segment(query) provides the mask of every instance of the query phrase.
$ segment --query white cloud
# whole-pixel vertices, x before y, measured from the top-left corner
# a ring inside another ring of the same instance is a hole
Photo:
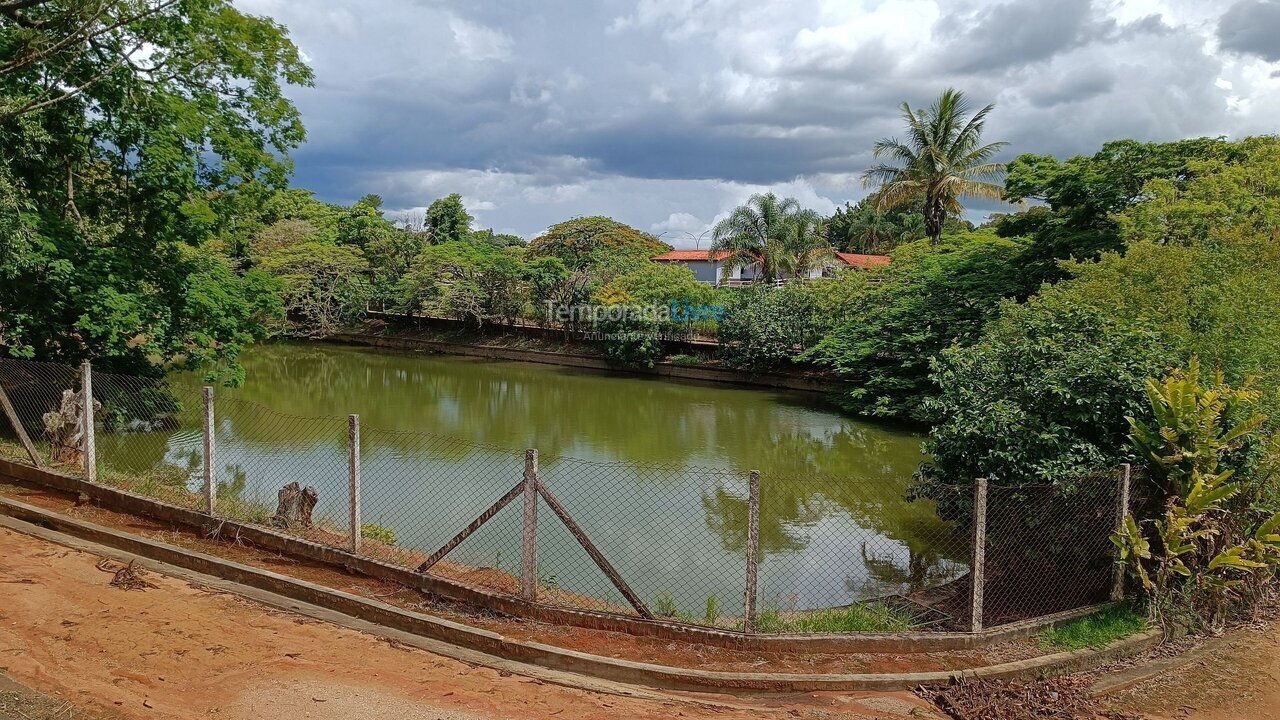
[[[486,60],[505,60],[510,56],[512,40],[506,33],[456,17],[450,17],[449,27],[462,56],[468,59],[481,61]]]
[[[1241,9],[1220,30],[1220,20],[1232,7],[1257,9],[1261,0],[793,0],[784,4],[743,0],[641,0],[625,10],[601,3],[490,4],[412,0],[235,0],[237,6],[284,22],[316,70],[316,88],[290,90],[302,110],[311,141],[296,154],[298,181],[334,201],[350,201],[368,192],[382,193],[390,206],[413,207],[457,191],[486,222],[528,235],[572,215],[603,214],[657,232],[697,234],[755,191],[775,190],[825,212],[865,194],[858,181],[875,139],[900,132],[899,103],[925,104],[946,86],[960,87],[978,104],[998,103],[988,125],[989,137],[1012,142],[1006,158],[1021,152],[1091,153],[1109,139],[1170,140],[1189,136],[1273,132],[1280,109],[1280,63],[1267,62],[1269,35],[1241,33]]]

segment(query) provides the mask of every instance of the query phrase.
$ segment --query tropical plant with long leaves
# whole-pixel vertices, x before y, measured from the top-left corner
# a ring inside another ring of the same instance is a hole
[[[728,271],[751,268],[758,280],[768,282],[784,277],[801,277],[817,266],[832,251],[823,232],[821,215],[813,211],[802,209],[796,198],[780,198],[774,193],[754,194],[745,204],[736,208],[713,228],[712,252],[729,252],[723,263]]]
[[[877,208],[885,210],[912,203],[921,203],[926,234],[935,245],[939,242],[947,216],[960,215],[965,210],[960,199],[1001,200],[1004,194],[1002,179],[1006,170],[1005,165],[992,160],[1007,142],[983,143],[982,136],[986,120],[994,105],[987,105],[970,116],[970,105],[963,92],[947,88],[929,108],[916,110],[904,102],[901,108],[906,127],[905,139],[887,138],[877,141],[874,147],[875,158],[886,160],[868,169],[862,175],[864,185],[877,188],[875,198]]]

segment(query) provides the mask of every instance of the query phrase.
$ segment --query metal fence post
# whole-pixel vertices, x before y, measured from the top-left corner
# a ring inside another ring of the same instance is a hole
[[[349,451],[348,457],[349,485],[349,516],[350,550],[354,555],[360,552],[362,530],[361,485],[361,454],[360,423],[359,414],[350,414],[348,439]]]
[[[973,550],[971,566],[971,609],[970,630],[975,633],[983,630],[983,610],[985,575],[985,548],[987,517],[988,479],[984,477],[978,477],[975,482],[974,491],[973,530]]]
[[[211,516],[215,515],[216,501],[215,463],[214,418],[214,389],[210,386],[204,386],[203,391],[204,409],[203,432],[203,463],[205,507],[206,513]]]
[[[756,630],[758,569],[760,547],[759,538],[760,506],[760,472],[753,470],[749,474],[748,493],[748,508],[746,550],[746,585],[744,597],[744,615],[743,628],[745,633],[752,633]]]
[[[84,472],[85,479],[90,482],[96,481],[96,453],[94,405],[92,386],[92,370],[90,362],[86,360],[81,365],[82,377],[83,407],[82,413],[83,417],[83,439],[82,448]]]
[[[1129,511],[1131,487],[1131,464],[1125,462],[1120,469],[1118,484],[1118,493],[1116,511],[1116,532],[1121,533],[1125,532],[1126,521]],[[1113,571],[1113,584],[1111,594],[1111,600],[1118,601],[1124,600],[1126,568],[1119,560],[1119,546],[1116,550],[1117,556]]]
[[[538,464],[539,460],[539,453],[537,449],[526,449],[525,454],[522,529],[522,561],[521,594],[524,599],[532,602],[537,600],[538,571],[537,562],[537,509],[539,474]]]

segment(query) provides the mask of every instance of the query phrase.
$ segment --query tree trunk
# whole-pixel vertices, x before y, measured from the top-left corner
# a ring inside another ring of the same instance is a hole
[[[304,489],[295,481],[283,486],[278,492],[278,504],[276,513],[272,520],[274,525],[281,528],[304,527],[312,527],[312,512],[318,501],[318,493],[313,487],[308,486]]]
[[[939,245],[946,217],[946,210],[941,197],[928,199],[924,210],[926,234],[930,239],[932,245]]]
[[[84,411],[83,391],[79,392],[64,389],[58,409],[44,414],[42,418],[44,426],[44,438],[50,447],[50,459],[53,464],[67,463],[74,464],[82,462],[84,435]],[[95,413],[102,405],[95,399],[94,404]]]

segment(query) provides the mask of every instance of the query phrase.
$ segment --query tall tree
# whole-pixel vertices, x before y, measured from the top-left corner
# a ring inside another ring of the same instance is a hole
[[[434,244],[463,241],[469,239],[473,217],[465,210],[460,193],[454,193],[432,202],[425,213],[425,224]]]
[[[908,204],[921,203],[926,234],[934,244],[938,244],[947,216],[963,213],[961,198],[1000,200],[1005,191],[1000,182],[1006,167],[991,160],[1007,143],[1001,142],[983,144],[982,135],[986,118],[995,105],[988,105],[969,117],[970,105],[962,92],[948,88],[928,109],[914,110],[905,101],[901,107],[907,131],[906,139],[888,138],[879,140],[874,147],[875,157],[892,161],[875,165],[863,173],[863,182],[868,186],[878,186],[876,204],[881,211]]]
[[[724,264],[728,269],[753,268],[758,279],[768,282],[783,276],[799,276],[811,269],[830,249],[822,230],[821,217],[812,211],[802,209],[795,198],[780,198],[772,193],[754,195],[743,205],[736,208],[713,229],[712,251],[730,253]]]
[[[281,90],[284,84],[309,84],[312,75],[282,27],[268,19],[242,14],[227,0],[0,0],[0,352],[66,362],[92,356],[117,369],[142,372],[168,362],[233,361],[240,346],[262,335],[273,298],[261,274],[238,275],[217,241],[239,194],[285,183],[290,168],[286,153],[305,139],[298,112]]]

